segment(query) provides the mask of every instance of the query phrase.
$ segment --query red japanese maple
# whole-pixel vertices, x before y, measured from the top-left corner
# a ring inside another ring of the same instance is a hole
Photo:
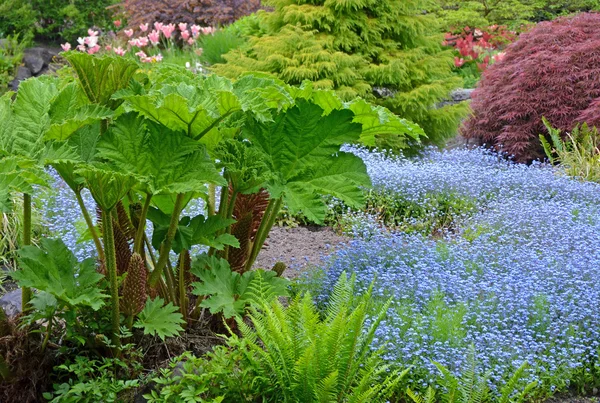
[[[600,125],[600,13],[584,13],[578,15],[541,23],[529,32],[522,34],[518,40],[507,48],[504,57],[491,66],[484,74],[472,97],[473,116],[465,122],[461,130],[465,137],[475,139],[513,155],[517,161],[526,162],[544,156],[538,135],[546,132],[541,117],[546,117],[552,125],[565,131],[571,130],[577,123],[584,121],[591,125]]]

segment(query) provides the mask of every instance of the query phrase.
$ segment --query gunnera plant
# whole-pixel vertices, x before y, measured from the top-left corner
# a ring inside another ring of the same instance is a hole
[[[504,58],[485,72],[479,85],[472,95],[473,116],[465,122],[462,132],[465,137],[477,140],[512,155],[520,162],[527,162],[545,156],[539,139],[539,134],[548,134],[541,117],[546,117],[550,125],[562,131],[570,131],[579,123],[586,122],[590,125],[600,125],[600,114],[595,110],[600,100],[600,13],[584,13],[578,15],[541,23],[529,32],[522,34],[518,40],[507,48]]]
[[[316,88],[334,90],[343,100],[351,100],[359,96],[388,108],[398,115],[419,124],[428,136],[427,142],[442,144],[446,138],[455,134],[459,122],[467,107],[463,104],[438,108],[433,107],[447,97],[450,91],[461,85],[461,79],[452,75],[453,58],[452,51],[442,47],[443,38],[439,34],[432,16],[423,13],[426,1],[414,0],[399,2],[388,0],[381,1],[363,0],[352,2],[341,1],[270,0],[263,3],[271,7],[274,11],[259,11],[255,23],[250,30],[247,44],[224,55],[227,63],[214,65],[213,70],[219,74],[235,78],[246,72],[257,71],[269,73],[289,84],[298,85],[307,80],[313,82]],[[397,144],[377,144],[387,148],[403,148]]]

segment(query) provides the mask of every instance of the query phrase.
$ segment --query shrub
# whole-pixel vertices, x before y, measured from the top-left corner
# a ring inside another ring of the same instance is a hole
[[[456,55],[454,59],[455,70],[463,78],[465,87],[470,88],[474,88],[482,72],[486,70],[490,64],[499,60],[504,56],[502,50],[510,43],[516,40],[516,33],[508,30],[503,26],[491,26],[484,29],[473,29],[467,26],[457,33],[447,33],[444,42],[445,45],[454,47]]]
[[[455,133],[458,121],[465,112],[466,105],[447,106],[437,109],[433,106],[448,96],[449,92],[460,85],[461,79],[452,76],[453,55],[451,50],[441,47],[442,38],[437,33],[435,20],[422,13],[425,1],[417,0],[404,2],[400,5],[392,1],[347,3],[343,1],[317,1],[311,2],[274,0],[267,3],[274,8],[274,12],[261,12],[247,45],[224,56],[228,63],[214,66],[215,72],[232,77],[251,71],[267,72],[290,84],[297,85],[306,80],[312,81],[317,88],[334,89],[345,101],[360,96],[384,106],[400,116],[418,123],[429,136],[428,141],[438,145]],[[392,148],[393,144],[378,144]]]
[[[141,24],[157,21],[165,23],[183,22],[189,24],[209,25],[213,26],[231,23],[239,18],[252,13],[260,8],[260,0],[177,0],[173,1],[157,0],[123,0],[122,5],[128,20],[128,25],[133,28],[137,27]]]
[[[0,5],[0,33],[9,34],[22,33],[32,33],[47,39],[56,40],[60,39],[69,41],[74,39],[91,26],[103,29],[112,26],[112,18],[113,12],[110,8],[118,0],[99,0],[91,2],[84,0],[72,0],[68,2],[61,0],[9,0]]]
[[[600,8],[597,0],[538,0],[534,1],[522,0],[473,0],[469,1],[457,0],[437,0],[431,9],[440,19],[445,29],[459,28],[464,26],[481,27],[497,24],[505,24],[516,30],[524,24],[554,19],[559,16],[575,12],[596,10]]]
[[[23,56],[23,51],[25,47],[30,41],[32,37],[20,37],[18,34],[14,36],[8,36],[1,40],[0,47],[0,95],[7,91],[17,71],[18,67],[21,63]]]
[[[466,137],[478,140],[515,156],[517,161],[530,161],[543,156],[543,151],[537,135],[547,132],[541,118],[545,116],[551,125],[563,131],[569,131],[579,122],[586,118],[588,124],[599,124],[598,114],[593,112],[600,96],[600,14],[581,14],[576,16],[542,23],[529,32],[521,35],[518,41],[508,47],[504,58],[484,73],[479,86],[472,95],[473,115],[465,124],[461,131]]]

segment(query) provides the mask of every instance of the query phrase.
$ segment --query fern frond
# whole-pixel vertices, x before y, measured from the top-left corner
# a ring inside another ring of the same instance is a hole
[[[524,362],[514,373],[505,385],[501,388],[500,392],[500,396],[497,403],[510,403],[511,397],[516,391],[517,387],[519,383],[522,379],[526,368],[528,367],[528,363]]]

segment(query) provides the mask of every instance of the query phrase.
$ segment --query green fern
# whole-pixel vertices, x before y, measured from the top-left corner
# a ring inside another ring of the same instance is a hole
[[[269,380],[264,384],[271,385],[268,395],[273,401],[292,402],[347,402],[384,401],[406,373],[392,370],[381,361],[383,350],[373,351],[370,346],[376,329],[386,313],[389,303],[379,308],[371,325],[365,329],[365,321],[373,309],[370,289],[364,296],[354,297],[354,276],[349,279],[343,273],[335,288],[325,315],[322,319],[309,294],[296,297],[286,308],[277,299],[269,304],[264,304],[258,309],[253,309],[249,317],[251,325],[238,318],[238,325],[241,333],[248,344],[250,360],[256,365],[258,376]]]
[[[435,389],[431,386],[427,388],[426,394],[422,396],[408,388],[407,387],[406,393],[412,400],[415,403],[436,403],[435,394]]]
[[[500,396],[498,399],[498,403],[504,403],[523,402],[524,400],[529,394],[533,388],[537,386],[537,382],[533,381],[526,385],[522,391],[519,391],[519,385],[522,383],[526,370],[529,366],[527,362],[524,362],[514,373],[505,385],[500,389]]]
[[[566,133],[563,138],[559,129],[553,128],[547,120],[543,117],[543,121],[549,133],[550,141],[542,134],[539,138],[548,159],[552,164],[559,164],[564,168],[567,175],[589,181],[600,182],[600,148],[597,147],[600,143],[600,138],[598,131],[595,127],[591,128],[584,124],[580,126],[576,126],[570,133]]]

